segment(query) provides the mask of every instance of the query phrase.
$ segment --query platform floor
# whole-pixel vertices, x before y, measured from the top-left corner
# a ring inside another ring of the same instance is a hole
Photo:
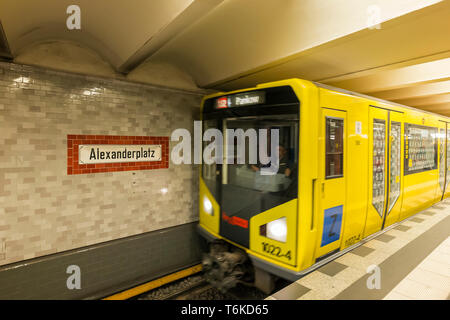
[[[390,299],[431,299],[450,300],[450,198],[443,202],[415,215],[393,228],[318,269],[270,296],[266,299],[310,300],[349,299],[375,300]],[[373,267],[378,266],[379,282],[377,282]]]

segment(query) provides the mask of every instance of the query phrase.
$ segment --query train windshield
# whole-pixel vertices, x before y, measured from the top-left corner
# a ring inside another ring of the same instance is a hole
[[[223,133],[223,149],[224,159],[222,165],[218,164],[203,165],[203,178],[209,189],[221,203],[223,215],[232,216],[236,215],[247,220],[253,216],[297,197],[298,180],[298,139],[299,133],[298,122],[298,114],[286,114],[284,115],[270,115],[247,117],[228,118],[220,120],[208,120],[204,122],[204,130],[211,128],[219,128]],[[278,150],[278,160],[275,165],[262,155],[273,156],[272,150]],[[274,129],[278,131],[278,140],[271,135]],[[245,132],[243,141],[241,136],[235,136],[238,131]],[[234,132],[233,136],[225,133]],[[268,175],[269,169],[273,169]]]

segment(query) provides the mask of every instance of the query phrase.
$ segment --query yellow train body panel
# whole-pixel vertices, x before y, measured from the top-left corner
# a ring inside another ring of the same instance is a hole
[[[216,200],[206,186],[202,178],[200,176],[199,189],[199,210],[201,225],[208,231],[214,234],[219,234],[219,215],[220,209],[219,205]],[[205,210],[204,205],[205,198],[212,202],[213,212],[216,214],[211,215],[207,214]]]
[[[203,99],[202,110],[205,102],[227,96],[279,87],[290,87],[299,101],[298,178],[298,196],[294,199],[253,216],[249,220],[249,247],[237,243],[221,235],[220,222],[222,211],[219,199],[215,199],[200,173],[199,218],[199,227],[215,238],[226,240],[244,250],[253,258],[268,265],[267,270],[286,270],[286,274],[298,275],[325,257],[352,246],[368,236],[404,219],[450,196],[450,119],[442,116],[424,112],[395,104],[298,79],[288,79],[259,85],[251,88],[207,96]],[[415,162],[434,163],[427,153],[426,159],[405,159],[417,142],[405,133],[410,132],[430,132],[436,147],[436,167],[422,172],[410,173]],[[287,238],[285,242],[280,242],[261,235],[261,227],[281,217],[287,217]],[[214,215],[206,214],[202,204],[205,197],[212,202]],[[336,163],[327,161],[341,157]],[[342,134],[342,140],[336,138],[337,133]],[[336,148],[335,152],[329,152],[328,148]],[[329,145],[330,136],[334,141]]]

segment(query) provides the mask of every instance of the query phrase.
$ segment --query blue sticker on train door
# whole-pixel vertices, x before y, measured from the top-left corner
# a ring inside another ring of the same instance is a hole
[[[339,239],[340,237],[341,224],[342,222],[343,206],[336,207],[325,210],[324,214],[324,218],[323,233],[321,247],[331,243]]]

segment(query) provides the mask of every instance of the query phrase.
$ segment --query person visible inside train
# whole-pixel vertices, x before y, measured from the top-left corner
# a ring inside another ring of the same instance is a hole
[[[279,158],[279,164],[277,174],[283,174],[287,177],[291,177],[292,172],[295,168],[295,163],[288,158],[287,150],[284,146],[280,145],[278,146]],[[270,163],[266,165],[255,166],[257,165],[251,165],[251,169],[256,172],[260,171],[261,166],[262,167],[270,167]]]

